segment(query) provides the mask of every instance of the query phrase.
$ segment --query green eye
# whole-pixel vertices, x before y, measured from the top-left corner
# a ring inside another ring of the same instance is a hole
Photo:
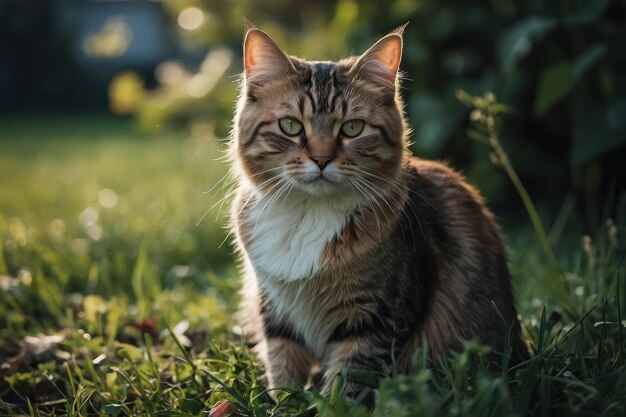
[[[341,127],[341,132],[348,137],[355,137],[359,135],[363,130],[364,126],[364,120],[354,119],[356,120],[351,120],[344,123]]]
[[[303,127],[302,123],[295,119],[290,117],[286,117],[279,119],[279,126],[282,132],[289,136],[293,136],[297,135],[302,131]]]

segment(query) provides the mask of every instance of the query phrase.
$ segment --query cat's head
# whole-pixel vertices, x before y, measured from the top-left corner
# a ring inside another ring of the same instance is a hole
[[[369,188],[376,188],[392,183],[398,174],[406,146],[407,131],[398,85],[398,71],[402,50],[402,28],[386,35],[360,56],[347,58],[337,62],[308,61],[285,55],[266,33],[256,28],[249,28],[244,43],[244,71],[241,91],[234,122],[234,153],[236,162],[252,185],[264,191],[278,191],[287,187],[312,195],[331,195],[349,192],[367,193]]]

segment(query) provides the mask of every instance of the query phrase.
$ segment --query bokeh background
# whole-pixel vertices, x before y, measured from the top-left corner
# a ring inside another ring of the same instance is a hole
[[[500,126],[503,144],[534,200],[554,244],[580,247],[580,236],[612,224],[623,225],[626,212],[626,2],[605,0],[493,0],[480,2],[423,0],[358,1],[352,0],[304,2],[284,0],[251,1],[171,0],[166,1],[0,0],[0,230],[4,237],[3,269],[17,275],[25,265],[36,265],[59,282],[59,293],[106,291],[148,291],[127,278],[144,255],[157,287],[184,280],[226,286],[217,276],[234,275],[231,250],[224,226],[229,182],[223,179],[227,166],[223,160],[242,63],[241,51],[244,16],[269,33],[286,52],[312,59],[337,59],[364,51],[381,36],[407,22],[402,70],[405,76],[402,89],[411,126],[414,154],[447,161],[476,184],[501,221],[512,247],[517,239],[533,240],[530,223],[515,189],[490,156],[490,148],[467,137],[470,110],[455,98],[459,88],[477,96],[491,90],[509,107]],[[235,284],[222,291],[234,293]]]

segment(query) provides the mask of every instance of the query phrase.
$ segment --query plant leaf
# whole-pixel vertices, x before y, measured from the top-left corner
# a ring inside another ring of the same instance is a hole
[[[576,166],[599,157],[607,152],[622,146],[626,145],[626,123],[623,121],[626,116],[626,97],[616,100],[609,109],[591,109],[584,114],[574,125],[572,145],[570,156],[572,166]],[[615,123],[611,122],[614,118]]]
[[[566,61],[562,61],[546,69],[542,74],[540,79],[534,106],[534,112],[537,116],[541,116],[546,113],[549,109],[568,93],[574,85],[576,81],[571,63]]]
[[[108,415],[117,415],[122,410],[123,406],[122,404],[107,404],[102,407],[102,411],[103,411]]]
[[[599,18],[606,10],[610,4],[610,0],[585,0],[583,4],[563,19],[563,23],[567,25],[575,25],[591,23]]]
[[[124,343],[117,343],[115,348],[117,353],[118,357],[130,360],[132,362],[137,362],[143,358],[143,354],[141,350],[135,346],[130,344]]]
[[[502,69],[508,72],[513,70],[517,65],[521,61],[530,53],[533,47],[533,43],[544,38],[550,30],[554,28],[556,24],[556,19],[549,17],[542,17],[537,16],[527,18],[514,25],[506,31],[498,47],[498,53]]]
[[[607,123],[609,128],[617,130],[626,129],[626,97],[617,98],[609,108],[607,114]]]
[[[180,399],[180,407],[182,411],[195,415],[200,413],[202,411],[203,407],[202,402],[201,404],[198,400],[187,398],[184,398]]]
[[[464,109],[458,107],[456,102],[451,103],[444,99],[427,93],[422,93],[415,96],[412,101],[413,120],[415,121],[416,135],[418,139],[416,143],[421,155],[432,157],[436,157],[440,155],[443,148],[453,135],[455,129],[463,120],[466,114]]]
[[[607,53],[608,49],[605,44],[604,46],[599,44],[594,46],[589,49],[584,53],[577,58],[573,65],[573,74],[575,78],[581,78],[587,70],[588,70],[594,65]]]

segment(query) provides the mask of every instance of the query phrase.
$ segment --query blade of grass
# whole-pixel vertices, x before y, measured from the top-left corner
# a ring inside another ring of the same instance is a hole
[[[618,318],[618,323],[619,327],[618,334],[618,341],[619,347],[618,352],[620,365],[624,365],[623,344],[623,327],[621,309],[621,293],[620,289],[621,279],[620,271],[622,263],[624,259],[625,251],[620,258],[617,269],[616,275],[616,298]]]
[[[249,408],[247,407],[247,403],[246,399],[224,381],[215,375],[210,371],[201,367],[197,368],[211,379],[218,384],[233,397],[238,407],[248,415],[252,416],[253,414]]]
[[[168,325],[167,329],[178,348],[184,356],[184,361],[190,365],[194,371],[201,371],[225,390],[235,399],[236,403],[241,409],[249,415],[253,415],[247,406],[247,400],[235,390],[218,377],[208,370],[197,366],[193,361],[192,357],[184,347],[172,329]]]
[[[141,316],[145,316],[147,312],[146,299],[144,291],[145,283],[143,282],[144,272],[146,268],[147,260],[147,251],[145,242],[142,242],[140,246],[139,252],[133,271],[131,278],[131,283],[133,291],[135,295]]]
[[[597,354],[597,365],[600,370],[603,366],[603,349],[606,336],[606,325],[602,325],[600,332],[600,338],[598,343]],[[604,293],[602,303],[602,323],[606,323],[606,306],[607,302],[606,295]]]
[[[544,304],[542,311],[541,320],[540,318],[539,337],[537,350],[537,355],[541,355],[543,353],[544,347],[545,335],[547,327],[547,308]]]

